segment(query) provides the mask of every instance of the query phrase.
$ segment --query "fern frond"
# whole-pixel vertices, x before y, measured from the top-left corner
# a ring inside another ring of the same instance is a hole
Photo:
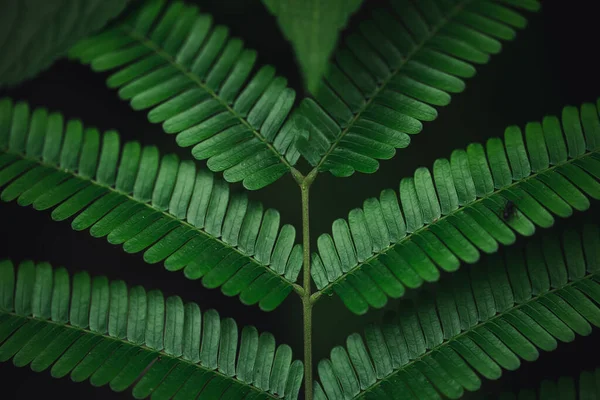
[[[503,369],[512,370],[519,368],[521,360],[532,361],[539,357],[538,349],[550,351],[557,347],[557,341],[569,342],[575,339],[575,334],[588,335],[592,330],[591,324],[600,327],[600,231],[597,226],[587,225],[580,231],[565,231],[561,240],[554,235],[528,243],[525,251],[509,248],[503,261],[499,256],[491,257],[487,267],[473,268],[469,272],[462,270],[452,275],[453,280],[443,282],[436,290],[436,296],[420,296],[413,305],[407,302],[400,308],[399,315],[388,319],[381,325],[371,325],[365,330],[364,340],[358,333],[348,336],[346,348],[339,346],[331,350],[331,358],[323,360],[318,365],[320,385],[316,385],[315,399],[363,398],[376,400],[391,399],[440,399],[444,396],[453,399],[461,397],[465,390],[474,391],[480,387],[480,375],[487,379],[499,379]]]
[[[521,390],[518,394],[508,393],[504,393],[499,396],[497,400],[543,400],[547,399],[576,400],[594,400],[600,398],[600,368],[597,368],[593,371],[584,371],[580,373],[577,383],[572,377],[561,377],[556,381],[544,380],[541,384],[538,390],[527,389]]]
[[[213,25],[210,15],[198,14],[197,7],[185,6],[179,1],[168,4],[163,0],[148,1],[130,20],[94,37],[81,41],[71,49],[70,56],[88,64],[96,71],[117,70],[107,80],[109,88],[119,88],[119,97],[130,102],[135,110],[149,109],[148,118],[150,122],[161,123],[165,133],[176,134],[176,142],[183,147],[192,147],[192,155],[198,160],[208,159],[208,167],[213,171],[223,171],[227,182],[242,182],[247,189],[257,189],[272,183],[291,170],[299,155],[292,143],[294,135],[293,124],[285,122],[294,102],[295,91],[286,87],[286,78],[276,77],[274,67],[262,66],[249,81],[256,59],[256,51],[243,49],[243,42],[236,38],[230,38],[227,27]]]
[[[0,60],[0,86],[11,86],[33,77],[49,66],[79,40],[97,31],[124,10],[129,0],[92,0],[81,3],[71,0],[54,0],[32,3],[25,1],[3,1],[1,5],[0,22],[0,52],[3,56]]]
[[[139,285],[128,289],[123,281],[109,281],[105,276],[91,278],[87,272],[79,272],[71,278],[65,268],[53,268],[47,263],[22,262],[16,275],[11,261],[2,261],[0,267],[0,362],[12,359],[16,366],[30,365],[36,373],[50,368],[51,375],[56,378],[70,374],[72,380],[78,382],[88,379],[93,386],[110,385],[112,390],[122,391],[132,386],[134,398],[171,399],[212,399],[275,398],[296,399],[303,375],[302,361],[292,361],[292,349],[286,345],[276,346],[274,336],[266,332],[261,334],[252,326],[244,327],[240,335],[235,320],[221,317],[214,309],[202,312],[196,303],[185,303],[177,296],[165,298],[159,290],[147,291]]]
[[[329,171],[336,176],[350,176],[356,171],[373,174],[379,167],[378,160],[393,158],[396,148],[408,147],[411,135],[422,131],[422,122],[434,120],[437,116],[436,108],[449,104],[452,93],[462,92],[466,86],[463,80],[476,74],[473,64],[486,64],[492,55],[502,50],[500,40],[513,40],[516,34],[515,29],[526,27],[526,20],[511,7],[535,11],[540,7],[536,0],[524,2],[465,0],[391,0],[391,10],[378,10],[373,13],[373,19],[360,24],[360,31],[349,36],[345,42],[345,47],[338,51],[315,98],[303,100],[298,110],[297,124],[300,131],[297,146],[305,158],[320,171]]]
[[[119,135],[113,130],[100,135],[94,128],[84,129],[78,120],[64,122],[62,115],[39,108],[30,113],[28,104],[21,102],[14,105],[10,99],[2,99],[0,103],[0,187],[5,186],[0,197],[4,201],[16,200],[22,206],[32,205],[37,210],[52,209],[52,219],[59,221],[75,216],[71,224],[74,230],[89,229],[93,237],[105,237],[111,244],[123,244],[125,252],[134,253],[144,251],[144,260],[149,263],[163,262],[169,271],[181,270],[188,279],[201,279],[204,286],[211,288],[222,287],[222,292],[229,296],[239,295],[244,304],[259,304],[263,310],[272,310],[284,300],[294,287],[302,263],[301,246],[296,241],[295,227],[286,224],[280,228],[280,214],[274,209],[263,210],[262,204],[249,200],[245,194],[232,195],[228,185],[205,170],[197,170],[193,161],[181,161],[174,153],[161,157],[155,146],[141,147],[138,142],[129,142],[121,146]]]
[[[536,226],[549,227],[554,223],[554,214],[565,219],[575,210],[586,210],[590,205],[589,197],[600,200],[600,124],[596,107],[590,103],[581,105],[581,114],[576,107],[564,107],[562,114],[562,128],[559,118],[548,116],[540,123],[528,123],[525,129],[525,142],[519,128],[513,125],[505,130],[504,143],[498,138],[489,139],[485,145],[471,144],[465,150],[455,150],[449,159],[439,159],[434,163],[433,174],[425,167],[418,168],[413,177],[402,179],[399,186],[400,203],[394,190],[383,190],[379,199],[371,198],[364,202],[363,208],[350,211],[347,222],[342,218],[333,222],[332,235],[324,234],[318,238],[318,253],[312,255],[312,277],[320,291],[335,291],[350,310],[358,314],[365,313],[369,306],[382,307],[389,297],[401,297],[407,288],[416,288],[424,282],[436,281],[440,275],[438,268],[448,271],[457,270],[461,262],[473,263],[479,260],[480,251],[491,253],[497,251],[499,244],[510,245],[516,240],[515,232],[526,237],[533,234]],[[513,204],[516,208],[514,215],[504,210]]]

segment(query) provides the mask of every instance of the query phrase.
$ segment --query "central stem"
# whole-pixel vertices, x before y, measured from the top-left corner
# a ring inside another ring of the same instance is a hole
[[[302,209],[303,248],[303,287],[304,291],[302,294],[303,316],[304,342],[304,374],[305,400],[313,400],[312,356],[312,315],[311,288],[310,261],[310,240],[309,217],[309,188],[316,175],[316,172],[297,180],[301,189]]]

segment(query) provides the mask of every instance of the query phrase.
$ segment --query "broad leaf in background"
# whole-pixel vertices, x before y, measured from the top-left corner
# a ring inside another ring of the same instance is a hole
[[[0,87],[7,85],[14,85],[34,76],[51,65],[53,61],[62,56],[76,41],[101,28],[109,21],[121,13],[127,4],[129,0],[51,0],[0,0],[0,52],[3,56],[0,62]]]
[[[329,57],[335,47],[339,32],[346,24],[351,14],[355,12],[361,4],[363,0],[262,0],[272,14],[276,15],[280,28],[286,37],[292,44],[306,84],[312,93],[318,89],[321,78],[326,71]]]

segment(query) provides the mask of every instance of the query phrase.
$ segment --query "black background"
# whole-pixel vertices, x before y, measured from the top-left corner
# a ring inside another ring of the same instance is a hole
[[[438,120],[426,124],[422,133],[413,137],[409,149],[399,151],[394,159],[381,162],[379,171],[373,175],[356,174],[349,178],[335,178],[328,174],[321,174],[311,189],[311,229],[314,242],[318,233],[330,231],[332,220],[346,216],[350,209],[360,206],[366,197],[377,196],[383,188],[397,188],[400,178],[411,175],[418,166],[430,167],[435,159],[448,156],[453,149],[465,147],[468,143],[502,135],[506,126],[541,120],[544,115],[559,115],[563,106],[595,101],[600,95],[597,56],[597,7],[590,0],[545,1],[542,12],[529,16],[529,26],[519,33],[516,41],[505,43],[501,54],[492,57],[491,63],[478,67],[477,76],[468,81],[466,92],[453,97],[450,106],[440,109]],[[242,305],[237,298],[227,298],[218,290],[206,290],[199,282],[186,280],[181,273],[169,273],[160,266],[144,264],[141,254],[130,255],[102,239],[94,239],[86,232],[72,232],[69,222],[53,223],[49,213],[21,207],[14,203],[1,204],[2,244],[0,256],[20,260],[50,261],[54,266],[65,266],[71,273],[84,268],[94,275],[107,275],[111,280],[122,279],[131,286],[141,284],[147,289],[159,288],[167,295],[179,295],[186,301],[196,301],[203,310],[215,307],[224,317],[233,317],[240,326],[250,324],[273,333],[279,342],[291,344],[295,358],[302,358],[302,322],[300,300],[291,294],[281,307],[270,313]],[[175,152],[185,159],[190,159],[189,150],[177,147],[172,137],[163,133],[160,126],[148,123],[145,112],[135,112],[104,84],[108,74],[95,74],[86,66],[62,60],[35,79],[0,94],[63,113],[68,118],[80,118],[88,126],[119,130],[124,141],[134,139],[146,144],[158,144],[164,153]],[[302,98],[302,83],[290,46],[281,36],[275,21],[258,0],[197,0],[201,10],[212,14],[217,22],[228,26],[234,35],[244,38],[246,46],[258,50],[260,62],[273,64]],[[525,363],[517,372],[505,372],[499,381],[483,383],[484,394],[522,387],[537,387],[541,379],[576,374],[580,370],[594,368],[600,335],[596,329],[593,334],[569,344],[561,344],[556,351],[542,354],[536,363]],[[131,398],[130,392],[115,393],[106,387],[94,388],[87,382],[76,384],[67,379],[52,379],[48,371],[34,374],[28,367],[17,369],[9,362],[0,365],[0,373],[4,398],[33,398],[41,395],[111,399]],[[353,316],[335,296],[321,300],[314,311],[314,361],[326,357],[333,346],[343,345],[348,334],[361,331],[366,324],[380,319],[384,310],[373,311],[362,317]],[[301,227],[299,191],[291,177],[286,176],[274,184],[249,196],[281,211],[283,221]],[[591,210],[566,220],[557,220],[554,229],[561,230],[567,226],[578,227],[582,221],[598,221],[598,211]],[[353,18],[344,35],[369,15],[371,9],[383,5],[379,0],[368,0]],[[386,309],[398,308],[398,301],[390,301]],[[528,240],[520,237],[516,246],[523,246]],[[420,290],[433,291],[436,286],[430,285]],[[234,185],[234,190],[241,190],[240,185]],[[306,172],[306,164],[299,167]]]

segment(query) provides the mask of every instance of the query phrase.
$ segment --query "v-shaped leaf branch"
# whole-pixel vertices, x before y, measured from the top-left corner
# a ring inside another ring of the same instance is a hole
[[[407,398],[415,398],[413,394],[424,394],[430,399],[460,398],[465,391],[476,391],[481,385],[480,376],[489,379],[499,379],[503,369],[514,370],[520,367],[521,359],[534,362],[539,356],[538,349],[552,352],[560,342],[571,342],[577,335],[590,335],[593,326],[600,327],[600,232],[596,225],[587,225],[579,231],[567,230],[561,236],[554,234],[529,242],[525,251],[509,248],[505,254],[491,256],[486,265],[474,266],[469,273],[464,270],[452,275],[452,279],[441,284],[434,295],[422,295],[411,304],[405,301],[397,315],[386,319],[383,324],[370,325],[365,332],[366,345],[360,334],[348,336],[346,348],[337,345],[331,352],[331,358],[319,362],[320,383],[315,386],[315,399],[338,398],[395,399],[398,392],[406,394]]]
[[[286,121],[295,100],[295,90],[286,87],[287,79],[275,76],[274,67],[263,66],[248,80],[255,65],[256,51],[244,49],[241,39],[230,38],[227,27],[213,25],[210,15],[198,14],[197,8],[175,2],[167,6],[165,0],[151,0],[139,9],[130,19],[101,34],[79,42],[70,52],[71,57],[90,64],[95,71],[117,70],[107,79],[108,86],[119,89],[119,97],[130,102],[135,110],[149,109],[148,118],[152,123],[161,123],[166,133],[177,134],[177,143],[183,147],[193,146],[192,155],[197,159],[208,159],[207,165],[213,171],[224,171],[224,178],[230,182],[242,181],[247,189],[256,189],[266,186],[292,170],[299,156],[293,144],[294,125]]]
[[[418,168],[413,178],[404,178],[400,183],[400,203],[394,190],[383,190],[379,199],[367,199],[362,209],[354,209],[349,214],[348,221],[341,219],[334,221],[332,235],[324,234],[318,238],[318,253],[313,253],[312,276],[320,292],[313,294],[313,302],[332,289],[340,296],[348,308],[359,315],[365,313],[369,307],[383,308],[388,297],[401,297],[407,288],[416,288],[424,282],[437,281],[440,275],[438,268],[454,272],[462,262],[474,263],[479,260],[480,251],[491,253],[498,249],[498,244],[509,245],[515,241],[515,233],[527,236],[533,235],[536,226],[547,228],[554,223],[554,216],[569,217],[575,209],[581,211],[591,206],[587,196],[600,200],[600,125],[597,107],[589,102],[580,107],[564,107],[561,123],[557,117],[545,117],[542,123],[528,123],[524,140],[520,128],[512,126],[506,129],[504,143],[498,138],[489,139],[486,145],[472,144],[465,150],[455,150],[449,159],[439,159],[434,163],[433,176],[427,168]]]
[[[246,194],[232,195],[228,185],[205,170],[197,170],[193,161],[181,161],[174,155],[160,156],[156,147],[141,147],[138,142],[125,143],[121,148],[119,135],[112,130],[101,136],[96,129],[84,129],[79,121],[73,119],[64,124],[62,115],[39,108],[30,113],[28,105],[4,99],[0,103],[0,187],[5,186],[0,198],[5,201],[17,200],[20,205],[31,205],[38,210],[53,209],[52,218],[59,221],[75,216],[71,225],[76,230],[89,229],[93,237],[106,237],[111,244],[123,244],[125,252],[133,253],[144,251],[144,260],[149,263],[164,262],[166,270],[181,270],[188,279],[202,279],[202,283],[209,288],[221,287],[226,296],[238,295],[244,304],[259,304],[264,311],[275,309],[293,289],[302,294],[303,288],[294,283],[302,265],[302,250],[296,239],[295,227],[288,225],[280,226],[280,214],[274,209],[263,210],[262,204],[248,200]]]
[[[422,121],[431,121],[437,117],[436,107],[445,106],[451,101],[450,93],[462,92],[466,86],[463,80],[476,74],[472,64],[483,64],[502,49],[500,40],[512,40],[516,34],[514,28],[523,28],[527,21],[519,14],[498,2],[484,2],[471,0],[412,2],[408,0],[393,0],[392,10],[378,10],[373,13],[373,19],[360,24],[360,33],[351,34],[346,41],[346,46],[336,52],[335,59],[315,98],[303,100],[295,117],[301,135],[297,143],[299,150],[318,171],[329,171],[336,176],[349,176],[355,172],[372,173],[378,169],[378,159],[388,159],[394,156],[396,148],[408,147],[411,135],[422,131]],[[530,10],[538,10],[538,2],[509,2],[515,7]]]

